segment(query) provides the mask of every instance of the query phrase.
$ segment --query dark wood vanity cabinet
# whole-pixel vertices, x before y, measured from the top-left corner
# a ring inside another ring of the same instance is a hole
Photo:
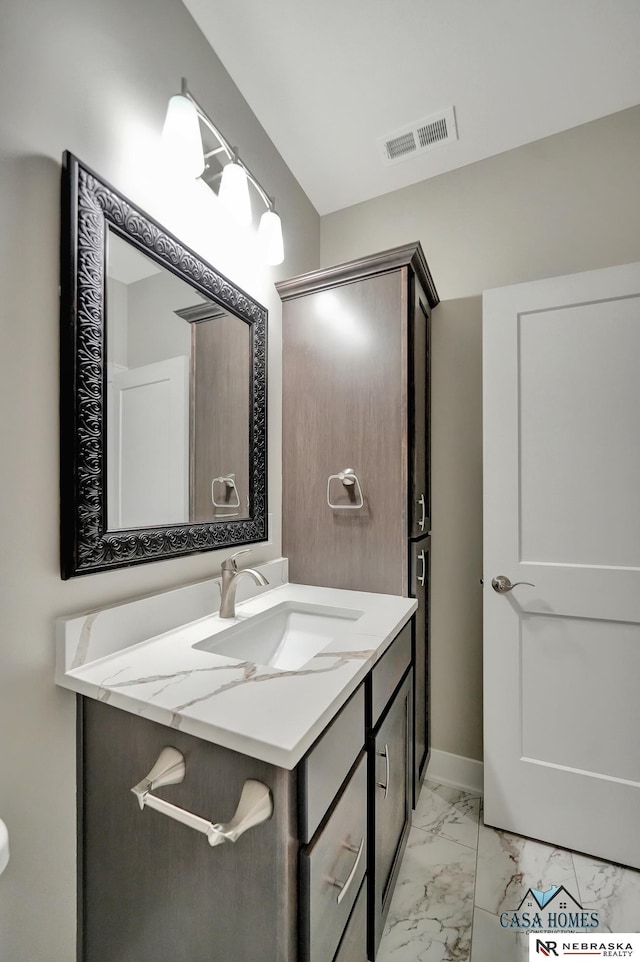
[[[299,962],[333,962],[343,938],[367,870],[368,812],[368,788],[365,725],[365,685],[361,685],[303,759],[297,769],[300,850],[299,857]]]
[[[365,880],[361,886],[355,905],[345,931],[337,953],[334,962],[366,962],[367,958],[366,942],[367,934],[367,886]]]
[[[422,538],[431,528],[430,467],[430,313],[434,298],[428,299],[419,277],[413,277],[408,296],[413,298],[413,304],[408,313],[408,360],[408,434],[410,463],[408,480],[409,488],[409,512],[408,535],[411,539]]]
[[[413,755],[413,712],[412,627],[409,623],[373,670],[368,683],[370,690],[367,706],[368,723],[367,748],[369,759],[370,832],[369,861],[369,901],[368,956],[375,960],[411,825]]]
[[[414,763],[413,768],[413,803],[415,807],[429,757],[430,739],[430,697],[431,675],[429,668],[430,662],[429,602],[430,562],[430,536],[411,543],[410,586],[410,594],[418,600],[418,608],[414,616],[413,651],[414,691],[413,736]]]
[[[137,962],[147,958],[162,962],[256,962],[363,962],[374,957],[392,894],[410,822],[412,658],[412,624],[408,623],[292,772],[88,698],[79,697],[79,807],[78,962]],[[152,809],[140,810],[131,789],[145,776],[165,746],[179,749],[187,765],[184,781],[155,791],[168,802],[213,822],[231,819],[246,779],[260,780],[271,789],[274,809],[271,819],[246,831],[237,841],[210,848],[206,836]]]
[[[370,891],[371,901],[369,958],[374,959],[379,945],[409,833],[411,816],[411,775],[412,769],[411,738],[412,676],[409,670],[400,689],[389,706],[385,716],[375,733],[370,736],[370,757],[373,763],[371,776],[373,783],[372,830],[375,841],[373,848]]]
[[[428,558],[430,526],[430,316],[439,299],[420,245],[414,244],[307,274],[276,284],[283,303],[283,553],[288,557],[290,581],[418,597],[420,606],[414,642],[415,761],[412,778],[412,804],[416,803],[428,755],[429,615],[428,577],[422,578],[422,558]],[[347,485],[339,476],[350,467],[358,481],[346,476]]]
[[[88,698],[80,698],[80,753],[78,877],[78,962],[140,962],[144,959],[160,962],[248,962],[262,958],[280,962],[294,962],[297,958],[297,796],[293,773]],[[245,780],[250,777],[270,786],[275,810],[271,819],[232,842],[211,848],[205,836],[158,812],[139,808],[131,789],[146,775],[165,746],[175,747],[185,756],[186,772],[184,782],[158,790],[157,794],[180,807],[215,822],[232,818]]]
[[[421,246],[416,243],[349,263],[305,274],[276,284],[283,303],[283,553],[288,557],[291,582],[405,595],[409,592],[409,539],[424,537],[430,530],[429,449],[429,327],[431,310],[439,301]],[[343,485],[338,475],[351,467],[362,491],[362,508],[357,484]]]
[[[310,844],[302,848],[300,855],[300,962],[333,962],[365,875],[367,862],[367,760],[363,750],[356,767],[330,813],[325,824]]]

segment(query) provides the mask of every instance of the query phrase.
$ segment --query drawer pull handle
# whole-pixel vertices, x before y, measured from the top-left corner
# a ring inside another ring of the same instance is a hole
[[[421,587],[425,587],[426,577],[426,561],[425,552],[423,549],[418,555],[418,560],[422,562],[421,574],[417,578],[418,583]]]
[[[251,779],[245,780],[236,812],[229,823],[213,823],[152,794],[153,790],[166,785],[182,783],[186,773],[185,757],[175,748],[165,747],[148,775],[131,790],[136,796],[141,810],[146,806],[170,817],[189,827],[206,835],[210,845],[214,847],[226,841],[235,842],[245,831],[269,819],[273,811],[273,802],[269,788],[261,782]]]
[[[424,531],[426,522],[426,506],[425,497],[423,493],[416,503],[421,507],[421,518],[418,523],[419,525],[420,531]]]
[[[358,848],[352,845],[345,844],[345,848],[352,852],[357,853],[355,861],[347,878],[343,883],[337,879],[332,879],[330,883],[340,889],[337,898],[337,904],[341,904],[347,893],[356,875],[359,864],[364,850],[365,842],[365,837],[362,837]]]
[[[380,751],[376,753],[379,757],[385,757],[385,782],[377,782],[377,787],[384,789],[384,798],[387,799],[390,780],[390,762],[388,745],[385,743],[384,751]]]

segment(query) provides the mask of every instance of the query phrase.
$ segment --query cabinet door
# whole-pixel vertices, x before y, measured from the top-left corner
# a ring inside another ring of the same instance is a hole
[[[409,328],[409,440],[410,447],[409,528],[410,538],[420,538],[430,530],[430,478],[429,455],[430,444],[429,407],[430,388],[429,384],[430,314],[428,303],[420,284],[414,276],[412,284],[413,290],[410,296],[411,309]]]
[[[413,776],[413,808],[416,806],[425,769],[429,757],[430,737],[430,696],[429,631],[430,625],[429,610],[430,539],[427,537],[411,544],[410,581],[410,592],[418,601],[418,608],[414,616],[413,655],[414,689],[413,733],[414,751]]]
[[[369,900],[370,908],[368,952],[370,960],[375,957],[381,937],[410,827],[412,754],[411,750],[412,672],[409,671],[376,731],[369,739],[370,798],[373,831],[370,840],[370,858]]]
[[[291,582],[400,594],[408,590],[408,568],[404,537],[407,494],[407,464],[402,452],[405,446],[404,353],[402,313],[404,309],[405,271],[397,270],[285,302],[283,313],[283,550],[288,557]],[[363,506],[356,485],[345,486],[334,476],[328,491],[328,478],[353,468],[361,486]],[[327,494],[340,507],[330,508]]]
[[[295,774],[91,699],[81,699],[81,737],[80,798],[82,803],[80,849],[79,958],[84,962],[239,962],[263,959],[267,962],[296,962],[296,929]],[[130,789],[144,776],[165,746],[174,746],[184,755],[187,771],[183,783],[166,786],[157,792],[167,800],[206,819],[227,820],[234,814],[245,780],[252,777],[270,786],[275,810],[270,820],[247,831],[238,841],[211,848],[205,836],[153,809],[140,810]]]

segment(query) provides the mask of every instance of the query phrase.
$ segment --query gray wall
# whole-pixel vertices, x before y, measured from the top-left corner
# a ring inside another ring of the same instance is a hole
[[[190,241],[270,309],[270,501],[275,523],[274,544],[255,549],[256,562],[278,555],[280,548],[280,303],[271,281],[319,266],[319,218],[179,0],[61,0],[49,4],[36,0],[3,0],[0,16],[0,383],[3,396],[0,411],[1,490],[0,517],[0,815],[10,827],[12,860],[0,880],[0,958],[5,962],[70,962],[75,956],[75,708],[73,695],[53,686],[54,618],[208,577],[217,573],[223,551],[61,582],[58,559],[58,347],[59,191],[61,155],[65,147],[173,229],[181,223],[157,188],[154,159],[168,97],[179,90],[181,75],[187,75],[191,89],[279,203],[289,258],[277,271],[263,271],[252,256],[250,241],[215,218],[194,227]]]
[[[433,471],[432,608],[433,630],[433,745],[441,750],[476,759],[482,758],[481,707],[481,593],[478,582],[482,572],[481,335],[481,290],[550,276],[640,260],[640,191],[638,185],[638,159],[640,155],[640,107],[636,107],[322,218],[321,258],[324,266],[418,239],[422,242],[442,302],[433,315]]]
[[[133,368],[179,356],[191,357],[191,325],[185,320],[176,315],[175,310],[203,303],[188,285],[166,269],[160,273],[128,285],[127,292],[128,345],[127,366]]]

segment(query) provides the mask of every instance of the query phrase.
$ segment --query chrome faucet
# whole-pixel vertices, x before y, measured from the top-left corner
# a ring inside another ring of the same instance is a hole
[[[236,559],[241,555],[250,553],[251,549],[242,549],[224,560],[221,565],[222,580],[221,585],[221,600],[219,614],[220,618],[235,618],[235,598],[238,579],[245,574],[251,576],[258,586],[266,586],[270,583],[261,573],[252,568],[238,569]]]

